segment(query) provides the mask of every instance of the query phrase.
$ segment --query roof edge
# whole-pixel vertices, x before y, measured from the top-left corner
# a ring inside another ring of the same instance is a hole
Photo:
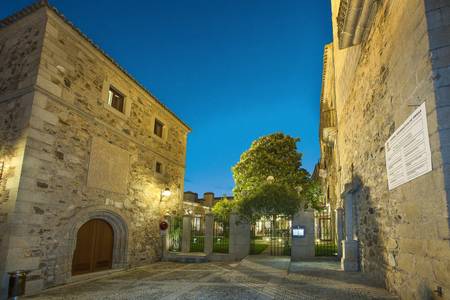
[[[0,20],[0,29],[5,28],[12,24],[29,15],[41,8],[46,7],[52,11],[68,25],[90,44],[112,63],[122,72],[130,79],[148,94],[160,105],[165,109],[177,120],[190,132],[192,131],[191,127],[189,126],[183,121],[171,110],[154,95],[145,87],[139,82],[127,71],[110,56],[95,43],[87,36],[77,27],[60,12],[59,12],[57,8],[51,5],[48,0],[39,0],[29,5],[17,12],[5,18]]]

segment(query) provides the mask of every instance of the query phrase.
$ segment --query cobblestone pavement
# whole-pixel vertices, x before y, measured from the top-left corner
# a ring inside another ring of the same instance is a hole
[[[217,263],[187,264],[164,262],[154,264],[130,270],[118,272],[95,279],[48,290],[44,293],[26,299],[75,299],[79,300],[92,299],[225,299],[384,299],[397,299],[381,287],[375,285],[368,280],[360,273],[345,273],[339,270],[338,263],[330,260],[291,263],[288,257],[251,256],[238,263]]]

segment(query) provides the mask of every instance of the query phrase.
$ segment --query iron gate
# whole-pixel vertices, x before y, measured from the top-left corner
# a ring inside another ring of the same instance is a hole
[[[325,210],[320,211],[316,211],[315,216],[316,235],[315,252],[315,256],[337,256],[337,247],[335,235],[335,223],[328,208],[323,209]]]
[[[229,251],[229,222],[224,222],[214,221],[213,238],[213,252],[220,253],[228,253]]]
[[[172,216],[170,217],[169,230],[169,251],[176,252],[180,252],[181,250],[182,225],[182,217],[178,216]]]
[[[250,250],[250,254],[269,254],[273,256],[291,256],[291,218],[286,216],[278,215],[264,217],[257,221],[252,226]]]
[[[190,252],[202,252],[204,251],[205,229],[205,220],[204,216],[200,215],[196,215],[192,217],[191,226],[191,235]]]

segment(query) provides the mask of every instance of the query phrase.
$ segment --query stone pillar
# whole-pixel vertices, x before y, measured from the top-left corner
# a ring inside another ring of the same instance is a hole
[[[344,240],[344,213],[343,208],[337,208],[335,212],[336,214],[336,231],[337,237],[336,235],[337,240],[338,254],[338,258],[341,259],[342,257],[342,240]]]
[[[190,215],[184,215],[183,217],[182,236],[182,240],[181,251],[184,252],[190,252],[191,235],[192,221],[192,216]]]
[[[204,252],[208,255],[212,253],[213,251],[213,242],[214,220],[214,216],[211,212],[207,212],[205,215],[205,231]]]
[[[342,251],[341,266],[344,271],[354,272],[359,270],[359,257],[358,259],[359,252],[359,248],[358,241],[354,239],[353,220],[353,190],[346,187],[346,191],[343,195],[344,199],[345,221],[345,239],[342,243]]]
[[[294,229],[295,226],[299,226],[304,229],[304,237],[292,237],[291,261],[298,261],[302,259],[309,258],[313,258],[315,255],[315,234],[314,213],[314,209],[307,209],[305,210],[301,210],[293,216],[292,225]]]
[[[162,256],[163,258],[166,257],[169,251],[170,245],[170,240],[169,233],[171,221],[169,216],[166,216],[164,220],[166,222],[167,222],[169,226],[168,226],[167,230],[160,230],[161,236],[162,252]]]
[[[232,258],[236,260],[242,259],[248,255],[250,250],[250,225],[247,221],[243,220],[236,214],[232,213],[230,216],[229,224],[230,228],[229,235],[229,253]]]

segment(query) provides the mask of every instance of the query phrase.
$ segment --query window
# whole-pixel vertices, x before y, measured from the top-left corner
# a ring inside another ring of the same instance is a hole
[[[163,136],[163,132],[164,124],[160,121],[157,119],[155,119],[154,128],[154,134],[162,138]]]
[[[162,163],[158,162],[156,162],[156,166],[155,169],[157,173],[162,174],[163,170],[163,168]]]
[[[124,113],[124,98],[123,94],[122,94],[114,88],[112,87],[110,87],[109,93],[108,104],[112,107],[121,112]]]

